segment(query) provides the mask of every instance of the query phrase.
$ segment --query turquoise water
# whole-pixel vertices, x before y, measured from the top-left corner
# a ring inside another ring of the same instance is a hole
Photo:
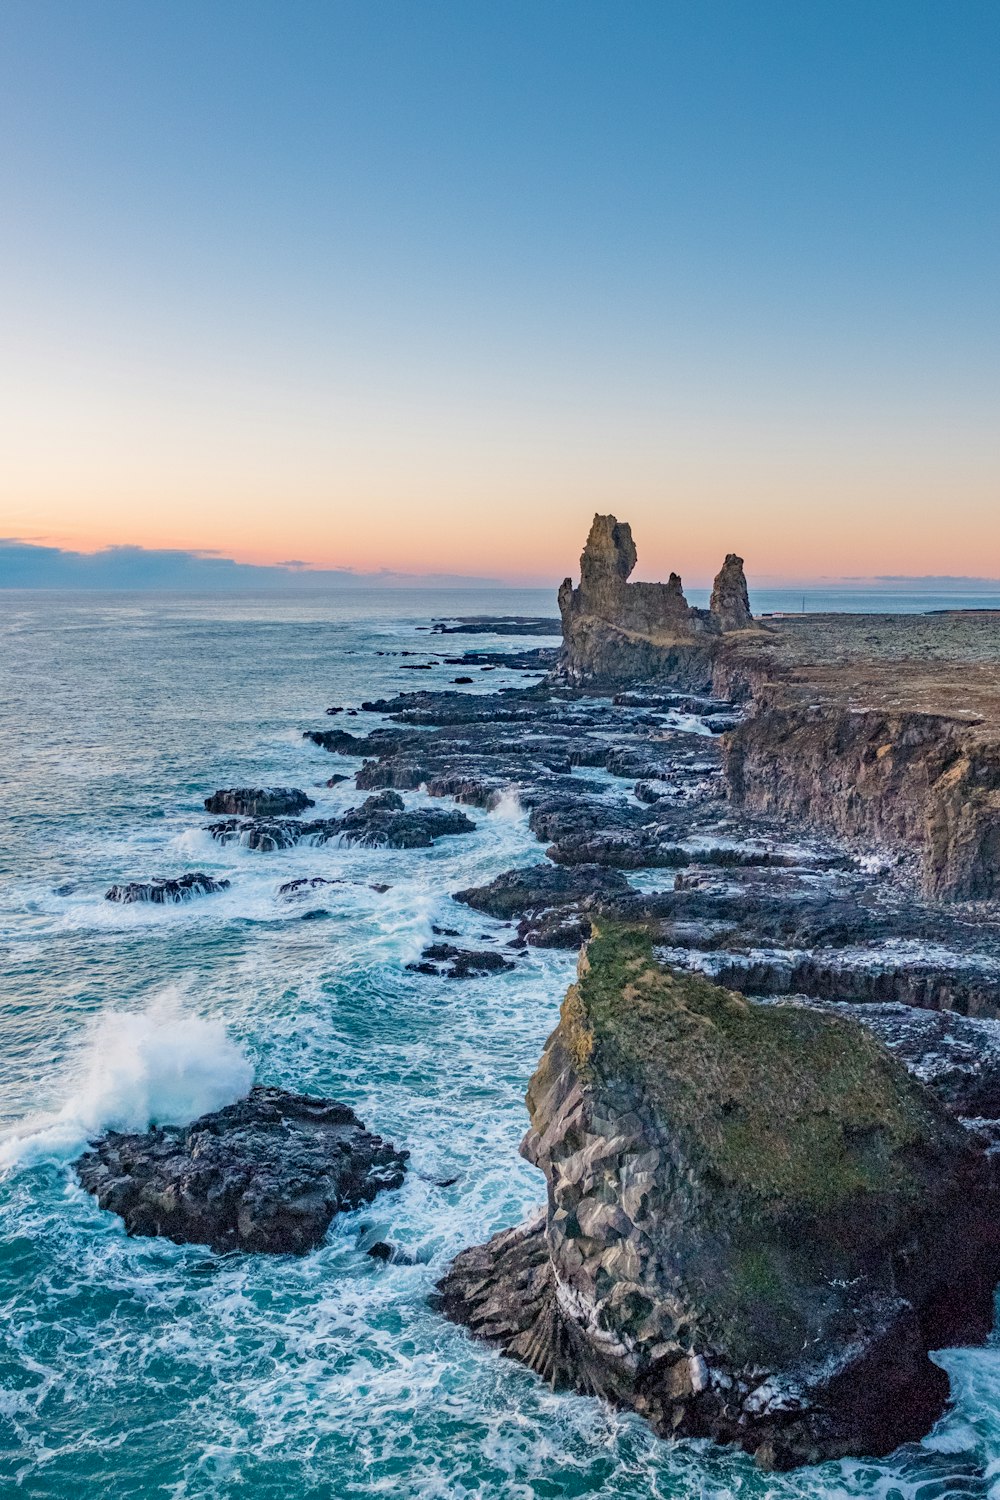
[[[302,728],[327,725],[325,706],[450,680],[458,668],[415,674],[379,651],[494,647],[494,638],[430,638],[416,629],[436,614],[550,609],[548,595],[356,594],[344,600],[309,596],[210,599],[0,593],[0,953],[0,1158],[0,1494],[43,1497],[255,1497],[648,1496],[704,1500],[873,1496],[889,1500],[1000,1496],[1000,1355],[994,1350],[947,1353],[957,1405],[930,1440],[883,1463],[833,1465],[784,1477],[760,1476],[741,1455],[655,1439],[641,1422],[588,1399],[555,1395],[433,1314],[426,1299],[454,1251],[518,1220],[542,1198],[542,1178],[516,1155],[526,1121],[522,1095],[573,969],[570,955],[531,950],[514,973],[457,983],[407,973],[437,920],[475,939],[484,920],[449,900],[449,892],[540,854],[515,803],[476,817],[476,834],[407,853],[329,848],[262,854],[210,843],[200,800],[217,786],[272,782],[306,787],[322,813],[356,802],[357,792],[316,786],[348,765],[301,740]],[[75,1186],[68,1164],[87,1135],[107,1125],[184,1118],[232,1098],[251,1069],[260,1080],[337,1096],[413,1154],[405,1187],[336,1222],[324,1246],[301,1260],[230,1255],[128,1237]],[[198,868],[229,876],[230,891],[178,908],[117,908],[102,899],[110,882]],[[305,922],[276,886],[301,873],[339,878],[321,892],[328,919]],[[406,1245],[419,1263],[386,1267],[363,1254],[381,1236]],[[482,675],[482,691],[514,680],[501,671]]]

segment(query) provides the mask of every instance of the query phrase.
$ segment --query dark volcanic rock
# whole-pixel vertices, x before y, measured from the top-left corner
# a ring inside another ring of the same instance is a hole
[[[539,864],[506,871],[484,886],[463,889],[454,894],[454,899],[501,920],[507,920],[558,905],[589,902],[598,897],[614,895],[629,890],[627,880],[620,872],[593,866],[560,867],[549,864]]]
[[[423,950],[421,961],[408,964],[407,968],[416,972],[433,975],[440,975],[452,979],[470,978],[489,973],[508,971],[515,968],[515,964],[495,950],[484,950],[476,951],[463,949],[452,944],[439,942],[430,945]]]
[[[407,809],[397,793],[384,791],[338,817],[305,821],[294,819],[259,820],[246,823],[233,819],[207,826],[211,835],[221,843],[239,842],[249,848],[267,852],[291,847],[299,843],[322,844],[339,838],[348,843],[374,847],[411,848],[427,847],[438,837],[474,832],[476,824],[458,810],[434,809]]]
[[[559,635],[561,622],[554,617],[495,616],[474,616],[470,617],[454,617],[433,622],[433,634],[491,634],[514,635]]]
[[[75,1163],[81,1184],[97,1197],[101,1207],[122,1216],[131,1235],[160,1235],[179,1243],[207,1244],[216,1251],[239,1250],[300,1254],[319,1244],[336,1212],[370,1202],[381,1189],[401,1186],[408,1154],[369,1132],[349,1107],[335,1102],[258,1085],[245,1099],[182,1127],[154,1127],[144,1134],[108,1133]]]
[[[753,617],[750,611],[747,584],[743,568],[743,558],[730,552],[726,558],[722,568],[715,579],[710,602],[710,612],[722,631],[736,631],[745,629],[753,623]]]
[[[287,897],[295,897],[308,894],[321,887],[341,883],[338,878],[316,877],[301,877],[282,883],[278,889],[278,894]]]
[[[621,871],[586,865],[568,867],[540,864],[506,871],[485,886],[464,889],[454,894],[454,899],[501,920],[519,919],[518,934],[521,939],[536,947],[575,948],[591,933],[591,915],[608,902],[632,892]]]
[[[299,789],[279,787],[265,788],[237,788],[218,790],[204,801],[205,809],[212,814],[254,817],[296,814],[314,805],[314,801]]]
[[[510,670],[545,673],[555,666],[559,655],[558,648],[534,648],[521,651],[468,651],[460,656],[450,656],[445,659],[447,665],[503,667]]]
[[[641,1413],[659,1433],[737,1442],[770,1469],[852,1455],[880,1455],[927,1432],[948,1399],[948,1378],[928,1357],[930,1349],[984,1340],[990,1331],[1000,1256],[996,1167],[968,1130],[868,1032],[849,1019],[791,1005],[754,1005],[699,978],[658,967],[645,935],[612,927],[591,942],[528,1092],[531,1127],[521,1150],[547,1177],[548,1206],[542,1215],[460,1255],[439,1287],[442,1310],[555,1385],[597,1394]]]
[[[124,904],[139,903],[170,904],[182,902],[195,896],[225,890],[231,885],[229,879],[216,879],[202,872],[191,872],[177,878],[155,878],[148,881],[113,885],[106,893],[105,900]]]

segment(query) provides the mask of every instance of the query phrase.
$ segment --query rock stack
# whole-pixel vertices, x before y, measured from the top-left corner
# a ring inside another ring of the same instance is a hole
[[[459,1256],[439,1288],[448,1315],[558,1386],[598,1394],[644,1415],[658,1432],[737,1442],[770,1469],[852,1455],[878,1455],[926,1433],[947,1402],[947,1378],[927,1356],[936,1347],[984,1340],[992,1324],[993,1289],[1000,1270],[996,1172],[980,1141],[868,1031],[847,1018],[800,1006],[754,1004],[701,978],[661,966],[643,930],[608,927],[591,940],[527,1093],[531,1124],[521,1152],[545,1173],[548,1206],[529,1222]]]
[[[560,587],[558,599],[563,628],[563,649],[559,669],[564,677],[577,684],[605,686],[660,678],[697,689],[706,687],[711,674],[712,641],[724,632],[745,629],[752,623],[741,559],[730,553],[715,582],[710,610],[691,608],[684,595],[681,578],[673,572],[666,583],[629,582],[638,557],[630,526],[611,515],[595,515],[580,562],[580,585],[575,588],[568,577]]]

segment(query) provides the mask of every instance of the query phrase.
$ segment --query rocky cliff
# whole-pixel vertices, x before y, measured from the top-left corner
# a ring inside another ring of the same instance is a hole
[[[548,1205],[535,1219],[459,1256],[439,1288],[444,1312],[557,1386],[598,1394],[641,1413],[662,1434],[705,1436],[740,1444],[771,1468],[847,1455],[877,1455],[926,1432],[947,1401],[947,1378],[926,1356],[935,1347],[984,1339],[991,1325],[993,1288],[1000,1271],[994,1173],[979,1143],[873,1036],[849,1019],[801,1007],[753,1004],[698,977],[661,967],[641,930],[609,927],[591,939],[528,1092],[531,1126],[521,1150],[546,1175]]]
[[[724,741],[729,796],[736,805],[864,840],[868,845],[915,851],[925,894],[945,899],[980,900],[1000,897],[1000,694],[997,687],[1000,658],[1000,627],[990,620],[855,616],[775,623],[765,641],[734,638],[715,656],[715,689],[748,699],[748,715]]]
[[[752,624],[741,558],[730,553],[716,580],[709,611],[689,607],[678,574],[672,573],[666,583],[629,582],[638,557],[630,526],[611,515],[596,515],[580,561],[580,584],[575,589],[569,577],[561,585],[558,598],[563,628],[563,650],[559,666],[560,674],[574,683],[602,686],[664,678],[694,688],[706,687],[711,673],[713,640],[726,631],[741,630]]]

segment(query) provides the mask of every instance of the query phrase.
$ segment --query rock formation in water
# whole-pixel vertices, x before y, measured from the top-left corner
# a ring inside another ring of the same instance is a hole
[[[756,1005],[701,978],[660,967],[644,932],[611,927],[592,939],[528,1091],[531,1127],[521,1149],[548,1180],[548,1206],[538,1217],[460,1255],[438,1288],[444,1312],[557,1386],[597,1394],[642,1413],[660,1434],[707,1436],[745,1446],[765,1467],[785,1467],[848,1455],[879,1455],[926,1432],[947,1401],[947,1379],[927,1351],[987,1337],[1000,1261],[995,1170],[975,1136],[868,1031],[846,1018],[791,1005]]]
[[[300,843],[319,845],[334,841],[371,847],[410,848],[428,848],[436,838],[474,832],[476,825],[464,813],[448,809],[407,809],[401,797],[393,791],[386,790],[368,798],[360,805],[337,817],[304,821],[298,818],[261,818],[244,821],[234,817],[208,825],[206,830],[221,844],[238,843],[247,848],[266,852],[289,848]]]
[[[142,903],[163,904],[176,904],[198,895],[213,893],[226,889],[231,885],[229,879],[216,879],[203,872],[190,872],[175,878],[156,877],[146,881],[138,881],[113,885],[105,894],[105,900],[122,904]]]
[[[336,1212],[370,1202],[380,1190],[401,1186],[408,1154],[369,1132],[349,1107],[334,1101],[258,1086],[244,1099],[182,1127],[162,1126],[137,1134],[107,1133],[75,1163],[82,1186],[97,1197],[100,1206],[121,1216],[130,1235],[159,1235],[180,1243],[206,1244],[216,1251],[240,1250],[301,1254],[319,1244]]]
[[[297,814],[314,805],[314,801],[301,789],[283,787],[249,788],[218,789],[214,794],[204,800],[205,809],[212,814],[251,817],[265,817]]]
[[[559,588],[558,600],[563,628],[563,649],[558,670],[571,682],[598,686],[662,678],[697,688],[706,685],[711,673],[711,639],[724,631],[743,629],[752,623],[741,559],[731,553],[717,578],[710,611],[690,607],[685,598],[680,577],[673,572],[666,583],[628,582],[638,560],[630,526],[611,515],[596,515],[580,561],[580,585],[575,588],[568,577]]]

